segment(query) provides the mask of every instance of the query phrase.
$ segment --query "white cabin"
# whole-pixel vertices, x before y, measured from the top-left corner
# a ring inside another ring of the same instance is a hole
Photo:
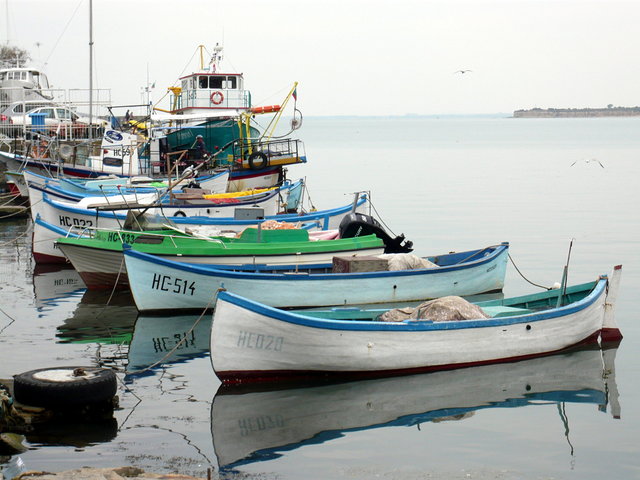
[[[171,111],[175,114],[204,114],[213,113],[217,115],[224,114],[226,109],[231,116],[238,110],[248,110],[251,106],[250,92],[244,89],[244,79],[242,73],[221,73],[219,65],[222,55],[222,47],[216,46],[208,67],[201,66],[201,70],[180,78],[180,87],[171,89],[173,93]]]
[[[31,68],[7,68],[5,69],[0,69],[0,104],[8,104],[19,101],[44,100],[52,100],[49,83],[46,75],[41,71]]]

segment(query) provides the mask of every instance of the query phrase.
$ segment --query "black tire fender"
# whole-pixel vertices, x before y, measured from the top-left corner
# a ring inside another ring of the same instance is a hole
[[[175,212],[173,215],[173,216],[178,217],[186,217],[186,214],[182,211],[178,210],[180,211]]]
[[[14,376],[14,399],[21,404],[40,407],[66,407],[74,405],[80,405],[93,404],[107,401],[115,397],[117,386],[116,375],[112,370],[92,367],[55,367],[28,371]]]
[[[248,161],[249,167],[253,170],[257,170],[265,168],[268,164],[268,160],[266,155],[262,152],[258,151],[254,151],[249,157]]]

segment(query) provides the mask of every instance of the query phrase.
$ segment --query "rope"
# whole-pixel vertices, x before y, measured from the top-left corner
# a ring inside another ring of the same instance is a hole
[[[29,208],[27,207],[26,206],[24,210],[17,210],[14,212],[1,216],[0,215],[0,220],[13,217],[14,216],[21,215]]]
[[[537,284],[527,279],[522,273],[513,260],[509,252],[508,257],[509,259],[516,270],[524,280],[533,285],[540,288],[548,290],[552,290],[553,288],[552,287],[548,287]]]
[[[124,255],[123,253],[121,262],[118,273],[111,292],[109,298],[108,298],[106,303],[101,311],[97,314],[96,319],[100,317],[106,308],[110,303],[116,290],[124,265]]]
[[[0,243],[0,247],[3,247],[12,243],[19,239],[24,237],[28,234],[29,234],[33,227],[32,223],[23,233],[12,239],[5,242]]]
[[[1,329],[0,330],[0,334],[2,334],[6,328],[7,328],[16,321],[16,318],[15,318],[11,316],[4,310],[0,307],[0,312],[2,313],[11,320],[8,324],[7,324]]]
[[[5,199],[9,198],[10,200],[8,201],[10,201],[17,198],[21,194],[5,193],[4,194],[0,194],[0,199],[4,200]]]
[[[367,194],[369,199],[369,203],[372,209],[375,213],[377,217],[379,220],[383,225],[392,235],[392,236],[396,236],[396,235],[389,226],[385,223],[380,214],[379,214],[372,201],[370,192],[367,192]]]
[[[176,343],[176,345],[162,358],[156,362],[140,370],[129,372],[126,373],[130,375],[135,375],[143,373],[148,371],[154,368],[165,361],[168,358],[186,341],[188,336],[195,328],[210,308],[212,304],[216,301],[217,297],[217,291],[216,293],[209,302],[200,315],[196,320],[192,326],[186,333],[180,341]]]
[[[166,355],[156,362],[146,367],[141,370],[135,370],[131,372],[126,372],[130,375],[135,375],[146,372],[156,367],[162,363],[168,358],[187,340],[188,334],[192,332],[200,322],[204,316],[211,307],[211,304],[215,302],[218,297],[218,292],[224,289],[220,288],[216,292],[202,312],[185,335],[172,349],[168,351]]]
[[[302,211],[303,209],[304,195],[306,194],[308,202],[310,206],[311,211],[316,211],[316,208],[310,194],[310,191],[308,187],[307,179],[308,178],[304,177],[304,181],[303,194],[301,195],[301,199],[300,203],[301,203],[299,210]]]
[[[566,414],[565,404],[563,401],[562,404],[558,403],[557,405],[557,409],[562,422],[565,429],[564,433],[568,444],[570,448],[570,454],[573,458],[574,452],[574,448],[569,437],[570,430],[568,418]]]

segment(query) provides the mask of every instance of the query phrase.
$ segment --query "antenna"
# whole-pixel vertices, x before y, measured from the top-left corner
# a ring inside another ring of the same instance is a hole
[[[223,58],[222,52],[224,48],[217,42],[213,49],[213,53],[210,60],[209,65],[209,69],[212,73],[218,71],[219,65]]]
[[[5,0],[6,14],[5,13],[6,23],[6,44],[8,47],[10,42],[9,37],[9,0]]]

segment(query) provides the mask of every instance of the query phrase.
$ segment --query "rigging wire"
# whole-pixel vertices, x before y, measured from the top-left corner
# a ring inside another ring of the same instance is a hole
[[[396,235],[393,231],[384,221],[372,202],[371,195],[370,191],[366,191],[369,200],[369,204],[376,215],[378,219],[382,224],[392,235],[392,236],[396,236]]]
[[[80,0],[74,11],[69,19],[62,32],[56,41],[49,55],[46,59],[43,65],[47,65],[49,60],[55,51],[60,41],[66,32],[71,22],[72,21],[83,2],[83,0]]]
[[[181,72],[176,79],[173,84],[175,86],[178,82],[178,80],[182,77],[184,73],[192,62],[199,48],[199,45],[194,51],[192,55],[188,61],[183,68]],[[154,107],[155,107],[160,104],[161,101],[169,94],[169,90],[167,90],[163,96],[156,102],[155,101]],[[206,51],[206,46],[205,49]]]

